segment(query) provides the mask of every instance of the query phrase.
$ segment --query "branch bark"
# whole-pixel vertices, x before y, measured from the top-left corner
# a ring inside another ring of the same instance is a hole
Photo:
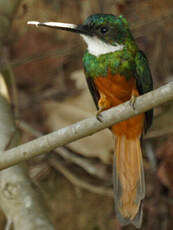
[[[101,163],[93,163],[92,160],[80,156],[73,153],[68,149],[64,146],[65,147],[60,147],[55,149],[54,152],[61,156],[62,157],[66,160],[71,162],[77,165],[85,170],[89,174],[99,178],[100,179],[105,180],[109,180],[110,178],[110,174],[107,172],[106,167],[106,166]],[[37,137],[43,136],[43,133],[42,133],[35,129],[25,122],[23,121],[19,121],[18,124],[19,128],[26,132],[30,133],[32,136]]]
[[[35,191],[31,182],[24,169],[24,165],[19,165],[7,169],[0,172],[0,203],[1,207],[5,214],[8,220],[8,223],[11,223],[14,227],[14,229],[22,230],[24,229],[29,230],[38,229],[52,230],[54,229],[52,225],[48,219],[46,212],[40,200],[40,195]],[[3,150],[17,145],[19,141],[19,135],[16,128],[10,105],[0,92],[0,146],[1,154],[4,154]]]
[[[101,118],[102,122],[98,121],[95,116],[91,118],[86,119],[70,126],[60,129],[47,135],[41,137],[12,149],[1,153],[0,164],[0,169],[4,169],[19,163],[20,162],[29,159],[33,157],[50,151],[56,148],[86,136],[90,135],[114,124],[146,111],[152,108],[162,104],[173,99],[173,81],[163,86],[144,95],[138,97],[135,102],[135,111],[132,107],[129,102],[129,101],[125,103],[110,109],[110,110],[105,111],[101,114]]]

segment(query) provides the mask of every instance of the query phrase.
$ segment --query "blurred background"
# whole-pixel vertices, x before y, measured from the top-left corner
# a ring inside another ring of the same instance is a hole
[[[149,60],[154,82],[154,87],[156,88],[172,80],[173,72],[173,0],[105,0],[70,0],[12,0],[0,0],[0,68],[10,92],[12,107],[16,121],[21,133],[21,144],[41,135],[66,126],[95,114],[95,107],[86,85],[85,79],[82,68],[82,57],[86,47],[81,38],[76,34],[44,28],[38,28],[26,24],[28,20],[49,21],[55,21],[80,24],[88,16],[95,13],[111,13],[117,15],[123,14],[128,20],[139,47],[145,52]],[[112,187],[112,171],[113,139],[110,130],[105,130],[94,135],[75,142],[49,153],[28,161],[26,165],[30,178],[43,198],[49,217],[57,230],[103,230],[136,229],[132,226],[121,227],[115,217]],[[144,201],[144,219],[142,229],[149,230],[171,230],[173,225],[173,103],[169,102],[165,105],[156,109],[154,122],[151,129],[144,138],[143,148],[146,183],[146,197]],[[6,221],[5,214],[1,210],[0,217],[0,229],[4,229]]]

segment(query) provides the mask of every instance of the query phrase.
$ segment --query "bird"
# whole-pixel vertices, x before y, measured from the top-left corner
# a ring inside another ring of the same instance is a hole
[[[102,14],[98,13],[90,16],[80,25],[57,22],[45,22],[29,21],[28,24],[32,24],[38,26],[43,26],[77,33],[81,35],[87,46],[87,48],[83,56],[83,65],[87,83],[97,109],[97,117],[101,122],[101,112],[110,108],[121,104],[128,101],[135,110],[135,101],[137,96],[141,95],[153,90],[153,85],[152,76],[147,58],[144,53],[138,47],[130,29],[128,22],[124,16],[117,16],[110,14]],[[115,137],[115,143],[113,165],[113,182],[115,206],[116,215],[121,225],[133,224],[136,228],[140,228],[142,224],[143,214],[143,202],[145,195],[145,185],[143,161],[142,156],[141,143],[143,135],[151,127],[153,118],[153,109],[146,112],[136,115],[124,121],[122,121],[110,127],[111,131]]]

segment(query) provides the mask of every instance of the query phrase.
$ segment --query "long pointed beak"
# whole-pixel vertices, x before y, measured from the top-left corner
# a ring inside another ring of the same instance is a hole
[[[66,23],[54,22],[44,22],[32,21],[28,21],[27,24],[38,26],[50,27],[51,28],[62,30],[78,33],[92,36],[92,34],[86,29],[88,28],[82,25],[70,24]]]

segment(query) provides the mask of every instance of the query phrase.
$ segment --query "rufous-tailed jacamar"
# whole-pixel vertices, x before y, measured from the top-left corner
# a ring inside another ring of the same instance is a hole
[[[88,86],[98,110],[98,114],[102,111],[118,105],[128,100],[134,103],[134,98],[139,95],[149,92],[153,89],[153,85],[152,78],[147,59],[143,52],[139,50],[132,35],[127,20],[122,16],[116,16],[109,14],[96,14],[88,17],[83,24],[79,25],[51,22],[42,23],[32,21],[27,24],[34,24],[40,26],[52,27],[58,29],[79,33],[83,38],[87,44],[88,48],[83,57],[83,63]],[[150,128],[153,116],[153,109],[144,113],[140,114],[114,125],[111,127],[112,133],[116,136],[115,153],[113,168],[113,179],[115,198],[115,205],[117,216],[123,225],[133,223],[136,227],[140,227],[142,222],[142,201],[145,195],[145,188],[144,173],[141,148],[140,143],[143,132]]]

